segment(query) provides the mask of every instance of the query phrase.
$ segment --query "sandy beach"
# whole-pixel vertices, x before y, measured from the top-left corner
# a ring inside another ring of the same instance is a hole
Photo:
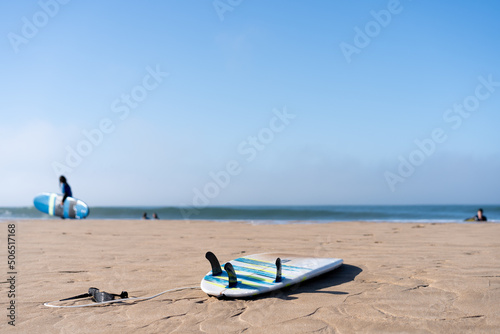
[[[354,222],[319,224],[259,225],[237,222],[176,221],[85,221],[39,220],[2,222],[1,227],[3,271],[1,303],[3,312],[0,332],[28,333],[310,333],[491,333],[500,331],[500,224],[460,224],[368,223]],[[168,289],[196,286],[211,267],[203,255],[209,250],[215,253],[222,263],[240,256],[273,251],[319,257],[336,257],[344,259],[344,265],[335,271],[278,292],[251,299],[227,300],[210,297],[198,289],[171,292],[151,300],[129,304],[69,309],[47,308],[42,303],[85,293],[91,286],[114,294],[125,290],[133,297],[151,296]],[[8,324],[8,293],[7,241],[8,224],[15,224],[16,259],[15,304],[15,327]]]

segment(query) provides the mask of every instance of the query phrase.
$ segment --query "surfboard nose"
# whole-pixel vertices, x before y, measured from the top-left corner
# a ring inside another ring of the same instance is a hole
[[[43,193],[36,196],[33,201],[35,208],[42,212],[47,213],[48,213],[49,209],[49,194],[45,193]]]

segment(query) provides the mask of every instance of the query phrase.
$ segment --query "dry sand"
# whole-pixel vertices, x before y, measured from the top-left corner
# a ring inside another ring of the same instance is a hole
[[[4,264],[0,301],[3,314],[0,326],[0,332],[47,333],[309,333],[500,333],[500,224],[450,224],[346,223],[279,225],[256,225],[234,222],[170,221],[72,221],[50,220],[46,221],[16,221],[17,270],[16,283],[16,327],[8,326],[7,309],[7,223],[0,224],[1,252]],[[93,286],[105,291],[119,293],[126,289],[131,296],[150,296],[167,289],[199,285],[201,278],[211,269],[203,254],[209,250],[213,251],[222,263],[243,255],[274,251],[321,257],[339,257],[344,259],[344,265],[335,271],[293,287],[257,298],[241,300],[221,300],[208,296],[200,290],[187,290],[169,293],[154,299],[133,304],[67,309],[47,308],[42,303],[84,293]]]

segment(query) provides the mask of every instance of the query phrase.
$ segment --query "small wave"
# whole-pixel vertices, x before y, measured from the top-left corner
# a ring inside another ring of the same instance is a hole
[[[0,216],[4,216],[9,217],[7,216],[12,216],[12,211],[6,210],[0,210]]]

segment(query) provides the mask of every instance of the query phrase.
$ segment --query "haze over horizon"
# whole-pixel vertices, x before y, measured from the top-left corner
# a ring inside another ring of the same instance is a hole
[[[401,0],[352,2],[320,1],[315,3],[276,1],[158,1],[140,2],[42,0],[1,3],[0,50],[2,117],[0,124],[0,206],[31,206],[33,198],[40,192],[59,192],[58,177],[64,173],[76,196],[92,206],[212,206],[245,205],[498,204],[500,200],[500,130],[500,44],[499,2],[457,2],[450,6],[438,2]]]

